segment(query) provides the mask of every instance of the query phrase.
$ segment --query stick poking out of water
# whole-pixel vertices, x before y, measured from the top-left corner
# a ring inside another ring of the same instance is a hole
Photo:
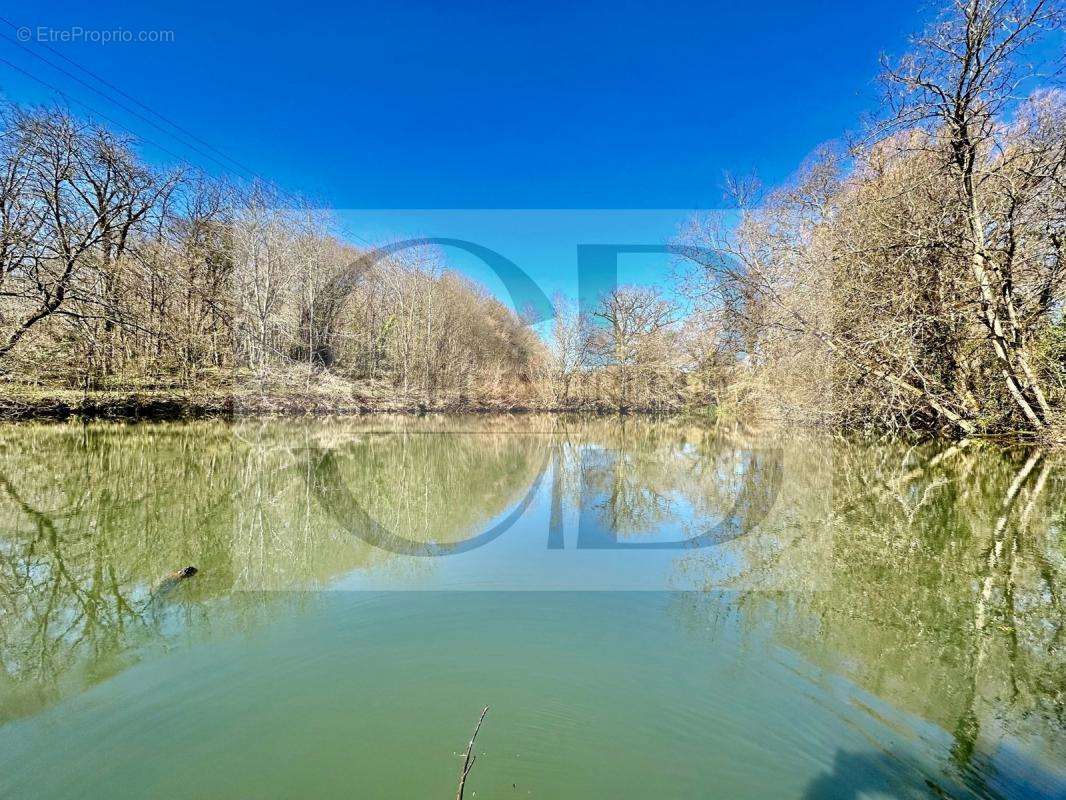
[[[464,759],[459,778],[456,800],[462,800],[465,786],[466,779],[476,759],[473,750],[476,737],[489,708],[487,705],[481,713],[480,717],[474,730],[465,753]]]

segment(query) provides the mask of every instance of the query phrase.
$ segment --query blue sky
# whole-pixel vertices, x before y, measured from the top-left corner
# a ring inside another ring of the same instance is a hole
[[[185,160],[212,173],[262,177],[338,210],[339,231],[355,243],[421,236],[463,237],[496,249],[529,273],[546,294],[577,294],[577,243],[659,244],[671,239],[691,211],[721,206],[723,173],[757,171],[767,184],[781,182],[819,145],[856,128],[861,114],[877,105],[878,55],[899,52],[933,12],[915,0],[636,3],[627,2],[493,4],[418,0],[338,4],[253,2],[148,4],[101,0],[92,4],[33,0],[0,9],[14,27],[0,23],[0,93],[23,104],[58,100],[140,137],[142,154],[157,164]],[[670,284],[669,257],[627,256],[620,260],[622,282]],[[502,285],[478,260],[449,248],[449,261],[507,301]],[[101,43],[91,32],[164,32],[165,41]]]
[[[817,145],[855,127],[860,113],[874,105],[879,52],[899,52],[930,12],[915,0],[644,3],[613,2],[496,4],[411,0],[383,3],[188,2],[162,3],[35,1],[4,4],[3,16],[33,32],[25,51],[0,38],[0,56],[157,144],[209,170],[242,169],[184,136],[170,137],[31,55],[31,50],[92,84],[94,80],[54,54],[61,53],[251,170],[336,208],[689,208],[718,206],[722,172],[757,170],[769,183],[780,181]],[[52,53],[37,40],[40,27],[59,32],[77,26],[87,30],[173,30],[173,42],[109,43],[46,41]],[[10,99],[31,102],[47,100],[56,93],[0,62],[0,89]],[[100,87],[149,119],[167,125],[109,88]],[[143,149],[154,160],[174,159],[147,141]]]

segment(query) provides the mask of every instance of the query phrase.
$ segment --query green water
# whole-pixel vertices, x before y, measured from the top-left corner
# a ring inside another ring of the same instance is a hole
[[[460,757],[482,707],[491,707],[477,740],[466,798],[693,798],[1066,797],[1066,660],[1062,652],[1066,586],[1066,455],[976,443],[960,447],[777,434],[685,421],[431,417],[427,418],[137,425],[0,426],[0,798],[454,798]],[[190,564],[200,572],[167,591],[152,591],[160,578]]]

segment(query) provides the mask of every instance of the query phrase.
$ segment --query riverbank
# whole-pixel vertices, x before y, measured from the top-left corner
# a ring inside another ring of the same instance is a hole
[[[303,375],[277,376],[263,383],[251,380],[203,384],[193,387],[154,385],[129,385],[103,389],[80,390],[32,385],[12,381],[0,382],[0,422],[84,420],[125,421],[177,421],[190,419],[256,417],[260,418],[345,416],[368,414],[514,414],[537,413],[601,415],[711,415],[728,421],[737,418],[736,409],[687,404],[627,407],[624,411],[609,401],[562,404],[541,401],[534,397],[475,396],[406,394],[385,383],[356,383],[323,372],[310,381]],[[1040,435],[1027,431],[989,431],[960,438],[993,441],[1001,445],[1040,446],[1057,449],[1066,446],[1066,420]],[[855,433],[859,430],[842,431],[816,421],[795,419],[762,413],[758,418],[763,425]],[[914,440],[937,439],[958,442],[959,438],[926,432],[864,428],[865,433],[889,433]]]
[[[6,395],[0,398],[0,420],[95,419],[134,420],[142,419],[167,420],[244,415],[257,416],[293,416],[371,413],[483,412],[506,412],[544,410],[525,406],[451,401],[432,403],[419,399],[386,399],[372,396],[342,395],[311,391],[290,390],[280,394],[220,389],[200,390],[152,389],[148,390],[97,390],[85,392],[72,390],[54,390]]]
[[[126,420],[175,420],[214,417],[249,416],[311,416],[383,413],[404,414],[441,413],[577,413],[618,414],[618,407],[607,402],[566,406],[538,401],[534,398],[489,396],[428,396],[417,393],[404,394],[389,386],[378,384],[357,384],[333,379],[316,381],[276,380],[264,385],[251,381],[191,388],[176,386],[132,386],[85,390],[35,386],[13,382],[0,383],[0,420],[15,421],[81,419]],[[676,413],[692,410],[680,407],[628,408],[625,413],[651,414]]]

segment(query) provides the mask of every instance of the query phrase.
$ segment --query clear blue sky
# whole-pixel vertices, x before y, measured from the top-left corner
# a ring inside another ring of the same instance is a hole
[[[474,3],[412,0],[368,3],[181,2],[164,3],[34,1],[0,3],[2,15],[33,33],[24,50],[0,38],[0,56],[168,150],[217,173],[222,167],[30,55],[31,50],[90,83],[95,81],[39,44],[38,29],[173,30],[172,43],[47,42],[53,48],[261,175],[337,208],[706,208],[720,205],[722,172],[757,170],[770,184],[784,179],[815,146],[855,127],[860,113],[874,106],[879,52],[900,52],[932,12],[918,0],[711,2]],[[0,90],[12,100],[39,103],[55,93],[0,62]],[[154,161],[174,158],[148,142],[143,150]],[[167,126],[107,87],[101,88],[144,116]],[[0,25],[5,36],[16,38],[16,30]],[[228,160],[196,144],[230,168]]]

